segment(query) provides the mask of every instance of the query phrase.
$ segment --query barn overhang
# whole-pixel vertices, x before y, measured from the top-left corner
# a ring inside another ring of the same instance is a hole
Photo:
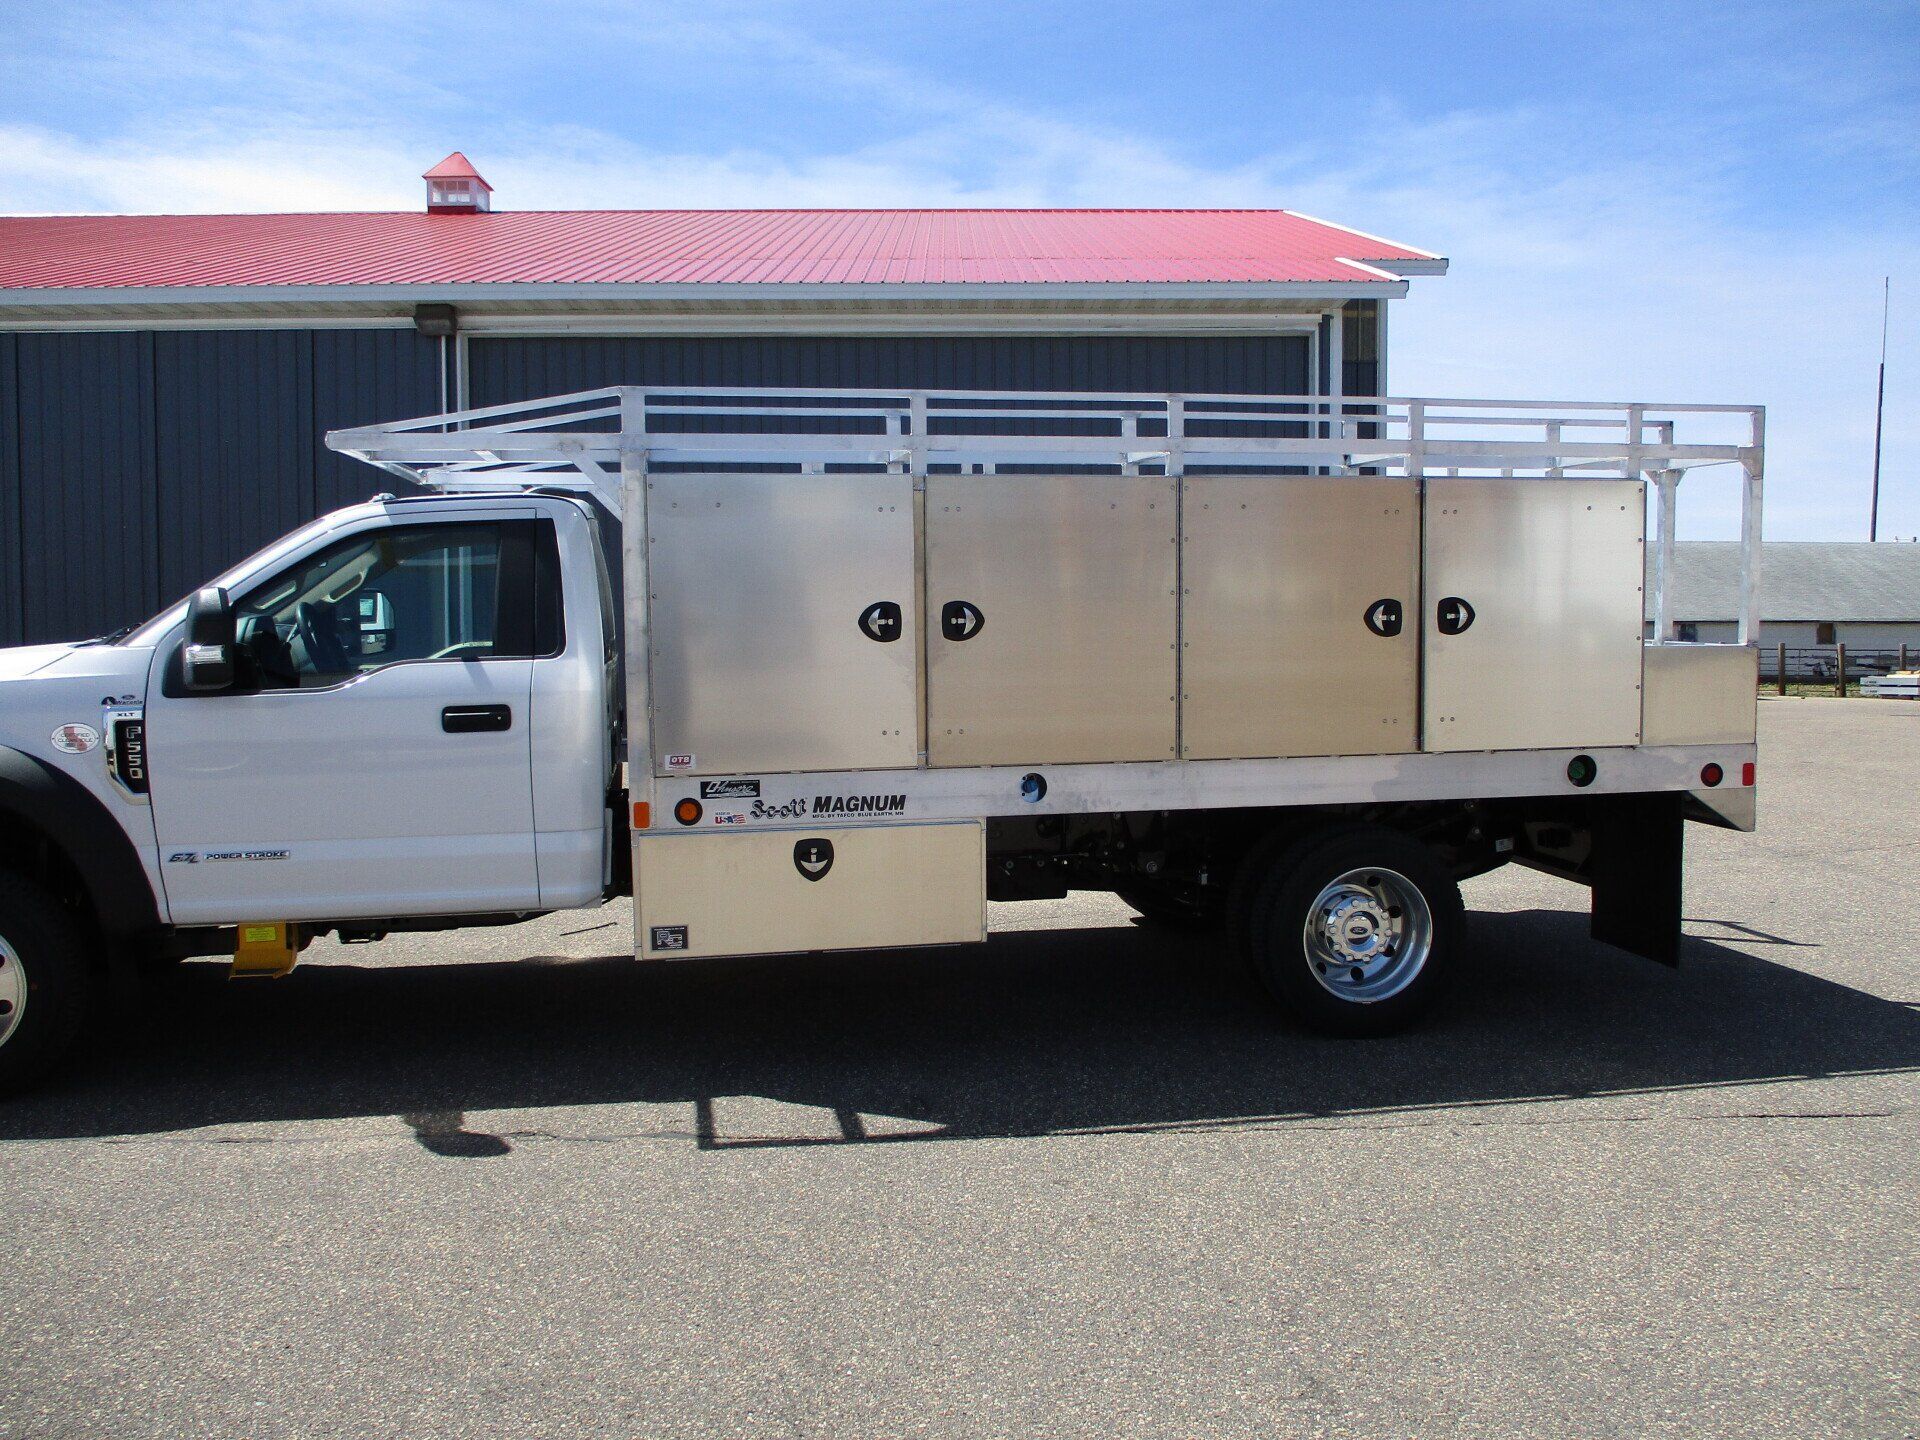
[[[454,305],[464,328],[517,329],[556,320],[562,329],[610,323],[654,330],[771,330],[806,333],[852,330],[926,333],[1052,331],[1061,329],[1230,331],[1268,328],[1290,317],[1307,323],[1353,300],[1390,300],[1407,294],[1407,280],[1384,273],[1367,282],[1248,282],[928,284],[497,284],[119,287],[0,289],[0,328],[34,329],[410,323],[417,305]]]

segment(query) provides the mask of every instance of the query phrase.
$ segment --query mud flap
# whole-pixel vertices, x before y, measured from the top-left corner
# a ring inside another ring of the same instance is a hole
[[[1591,937],[1668,966],[1678,966],[1681,936],[1684,808],[1687,796],[1678,792],[1607,797],[1596,808],[1592,829],[1592,851],[1588,866],[1592,884]]]

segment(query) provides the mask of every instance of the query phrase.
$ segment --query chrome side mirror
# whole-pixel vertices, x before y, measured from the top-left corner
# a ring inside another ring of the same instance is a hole
[[[219,587],[206,587],[195,592],[188,604],[186,634],[182,655],[182,681],[188,692],[211,693],[229,689],[235,680],[235,615],[226,590]]]

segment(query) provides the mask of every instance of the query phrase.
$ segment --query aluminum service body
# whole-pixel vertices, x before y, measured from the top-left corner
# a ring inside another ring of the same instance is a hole
[[[330,433],[328,446],[446,492],[585,489],[623,525],[628,797],[654,820],[635,845],[683,834],[976,820],[1002,816],[1571,794],[1566,762],[1584,752],[1599,763],[1589,794],[1695,790],[1706,759],[1739,774],[1755,750],[1739,704],[1649,707],[1643,688],[1746,673],[1717,661],[1755,635],[1764,415],[1758,407],[1334,397],[621,387]],[[1673,645],[1664,600],[1679,478],[1700,466],[1735,466],[1743,492],[1741,631],[1737,647]],[[1641,576],[1654,585],[1655,647],[1683,664],[1643,665]],[[1751,823],[1751,790],[1708,797],[1724,815]],[[697,828],[676,830],[667,807],[700,799]],[[1643,535],[1649,481],[1659,503],[1650,565]],[[1266,656],[1277,621],[1298,642]],[[1663,717],[1709,713],[1691,729]]]

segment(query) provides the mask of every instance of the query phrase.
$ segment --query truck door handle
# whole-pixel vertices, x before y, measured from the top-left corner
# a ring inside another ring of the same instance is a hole
[[[441,718],[442,730],[449,733],[505,732],[511,729],[512,720],[510,706],[503,705],[449,706],[442,709]]]
[[[1374,602],[1366,611],[1363,618],[1367,628],[1378,636],[1391,638],[1401,633],[1404,618],[1402,603],[1396,599],[1384,598]]]
[[[965,641],[975,637],[984,627],[984,617],[978,607],[967,601],[949,601],[943,605],[941,616],[943,636],[952,641]]]
[[[1436,614],[1436,622],[1439,632],[1444,635],[1458,635],[1468,629],[1475,619],[1475,611],[1469,602],[1459,597],[1445,597],[1439,601]]]
[[[898,640],[902,632],[902,608],[898,602],[888,601],[877,601],[867,607],[860,615],[858,625],[862,632],[875,642],[886,643]]]

